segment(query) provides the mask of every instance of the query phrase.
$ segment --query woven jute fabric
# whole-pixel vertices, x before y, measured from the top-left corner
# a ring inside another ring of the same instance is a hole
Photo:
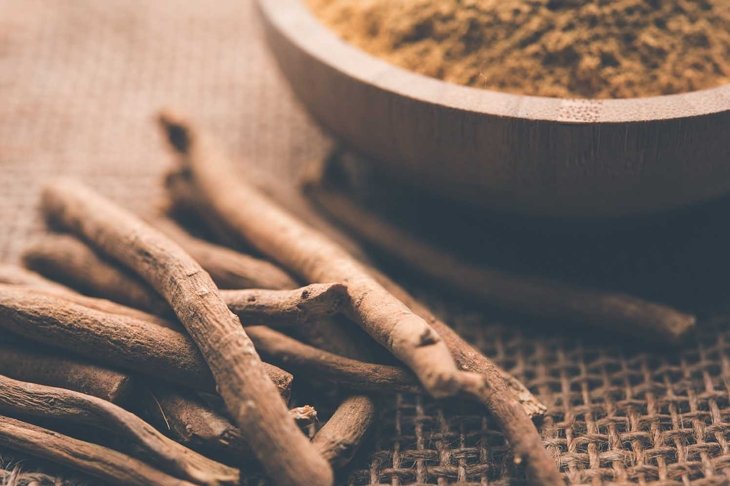
[[[57,175],[76,176],[129,208],[144,209],[161,197],[159,179],[169,160],[151,119],[160,106],[173,106],[188,113],[222,138],[228,149],[241,160],[241,170],[268,173],[279,179],[293,180],[304,163],[327,155],[331,143],[293,98],[265,48],[252,6],[248,0],[185,1],[3,0],[0,11],[0,258],[16,262],[24,245],[44,230],[37,211],[40,184]],[[539,230],[528,235],[521,227],[499,228],[472,241],[478,253],[489,254],[495,262],[510,261],[518,267],[628,290],[700,312],[700,331],[677,350],[544,322],[459,303],[458,296],[443,295],[438,285],[417,283],[413,288],[474,344],[522,380],[550,409],[539,430],[569,484],[728,485],[730,474],[730,354],[730,327],[707,302],[721,303],[730,291],[730,269],[722,257],[730,241],[725,223],[727,211],[720,209],[662,222],[639,238],[631,228],[620,237],[555,235],[548,250]],[[512,461],[501,433],[483,410],[438,403],[424,396],[399,395],[383,399],[381,419],[351,466],[340,475],[340,484],[521,484],[523,472]],[[62,484],[76,475],[41,461],[2,452],[2,484]],[[435,225],[416,210],[423,226]]]

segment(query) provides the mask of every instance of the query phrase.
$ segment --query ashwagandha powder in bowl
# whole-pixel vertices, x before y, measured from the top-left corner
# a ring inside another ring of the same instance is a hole
[[[344,39],[377,56],[410,70],[459,84],[520,94],[556,97],[623,98],[683,93],[730,83],[730,0],[307,0],[317,16]]]

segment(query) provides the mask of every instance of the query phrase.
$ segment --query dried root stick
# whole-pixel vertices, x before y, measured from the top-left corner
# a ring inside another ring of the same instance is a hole
[[[174,326],[170,321],[162,317],[155,315],[105,299],[88,296],[71,291],[71,289],[62,292],[50,287],[42,287],[19,285],[12,285],[18,289],[25,289],[31,291],[35,294],[59,298],[82,306],[91,309],[110,314],[114,314],[157,324],[166,327]]]
[[[400,392],[417,393],[421,391],[418,381],[411,372],[400,367],[368,363],[341,356],[309,346],[272,329],[262,326],[252,326],[247,328],[248,333],[260,353],[269,359],[311,378],[356,390],[380,393],[389,393]]]
[[[368,396],[348,397],[336,410],[330,419],[314,438],[313,443],[324,457],[338,467],[346,465],[357,450],[360,443],[374,422],[376,411],[375,404]],[[309,293],[308,297],[316,306],[303,306],[304,312],[297,307],[297,300],[289,299],[289,309],[297,308],[295,318],[300,321],[304,318],[308,321],[298,331],[319,346],[342,355],[368,358],[362,346],[352,342],[348,332],[336,323],[321,319],[311,320],[320,312],[334,312],[341,302],[340,286],[334,287],[314,285],[325,292]],[[76,240],[67,246],[66,251],[71,251],[72,246],[75,255],[62,267],[67,274],[63,280],[76,281],[83,286],[97,288],[93,277],[98,274],[108,275],[116,271],[119,275],[113,279],[120,283],[119,287],[108,289],[110,297],[124,293],[126,301],[143,308],[148,307],[146,295],[155,294],[145,283],[133,276],[122,273],[117,266],[96,255],[94,251],[83,242]],[[186,404],[184,397],[164,395],[170,408],[167,413],[168,422],[180,424],[175,430],[182,430],[187,419],[192,429],[189,434],[192,441],[196,437],[210,445],[211,450],[216,449],[217,433],[229,430],[219,421],[208,427],[203,426],[203,417],[210,416],[213,412],[192,404]],[[259,292],[253,291],[221,291],[224,299],[229,298],[228,307],[240,312],[244,307],[264,309],[278,306],[272,304],[276,299],[268,298],[265,306],[250,301],[246,294]],[[206,270],[217,267],[215,261],[230,261],[231,267],[241,269],[236,263],[238,253],[213,245],[221,250],[204,252],[197,254],[201,264]],[[42,254],[35,252],[32,257],[37,263],[36,268],[53,267],[64,252],[47,251]],[[127,309],[132,311],[132,317],[141,318],[137,311],[121,306],[117,309],[103,309],[117,314],[128,315]],[[250,316],[255,323],[259,317],[267,317],[258,321],[271,324],[272,313],[268,311],[266,316]],[[264,283],[254,274],[246,274],[246,278],[258,284]],[[288,325],[298,321],[278,319],[274,321]],[[281,283],[287,288],[295,286],[294,280]],[[176,420],[174,413],[186,414],[187,418]],[[156,317],[142,315],[142,320],[155,321]],[[96,307],[93,302],[79,302],[90,307]],[[231,449],[235,452],[237,442],[233,439]],[[300,291],[290,294],[301,296]],[[42,264],[42,260],[48,260],[47,264]],[[26,261],[30,253],[26,251]]]
[[[17,415],[62,421],[68,424],[79,424],[109,431],[137,448],[150,461],[172,474],[190,481],[207,485],[238,484],[240,477],[238,470],[213,461],[169,439],[133,414],[109,402],[92,396],[69,390],[19,381],[0,375],[0,413],[7,415]]]
[[[258,250],[309,282],[338,281],[346,284],[352,304],[352,317],[375,339],[411,368],[427,391],[435,397],[447,397],[463,392],[475,394],[482,393],[487,389],[476,385],[484,380],[483,376],[458,369],[447,346],[430,325],[385,289],[372,277],[367,268],[330,240],[300,222],[279,208],[240,177],[236,177],[233,165],[210,138],[192,128],[186,121],[166,112],[160,119],[169,141],[177,153],[182,170],[190,179],[198,194],[217,217]],[[504,400],[510,400],[531,426],[529,441],[523,437],[508,435],[519,461],[524,460],[535,484],[563,484],[559,473],[540,442],[539,435],[514,398],[510,396]],[[477,399],[489,406],[487,397],[476,395]],[[494,414],[504,412],[499,408],[491,408]],[[504,427],[505,432],[511,435],[511,427]]]
[[[481,401],[492,411],[499,425],[512,444],[517,458],[530,456],[530,452],[542,445],[534,426],[520,410],[516,403],[508,398],[511,394],[517,397],[523,411],[531,417],[538,417],[546,414],[546,407],[536,399],[522,383],[497,366],[462,338],[446,324],[432,314],[430,310],[397,284],[377,270],[371,267],[370,272],[384,287],[430,324],[444,340],[453,354],[456,361],[461,369],[478,373],[487,379],[471,383],[471,394],[481,397]],[[544,457],[540,459],[543,463],[542,470],[552,466]],[[366,220],[362,224],[369,224]]]
[[[228,463],[240,465],[242,461],[254,458],[250,448],[237,427],[201,400],[192,392],[179,388],[174,389],[160,382],[140,384],[140,380],[120,372],[55,353],[51,350],[39,350],[37,345],[13,341],[12,345],[0,343],[0,374],[16,380],[65,389],[100,398],[109,402],[129,404],[134,402],[134,409],[143,412],[145,417],[160,430],[166,431],[178,442],[207,455],[224,458]],[[299,409],[294,409],[294,413],[301,415]]]
[[[142,400],[142,407],[155,424],[166,429],[179,441],[196,450],[213,454],[235,464],[253,457],[250,448],[237,427],[188,392],[173,390],[161,384],[154,384],[154,394],[137,390],[139,386],[129,385],[132,378],[125,374],[75,359],[61,356],[49,350],[38,351],[15,342],[11,345],[0,345],[0,373],[15,379],[75,390],[114,402],[127,399],[133,394]],[[101,332],[101,340],[89,346],[77,346],[75,338],[69,338],[26,325],[23,333],[33,338],[50,339],[50,344],[85,354],[93,359],[102,360],[168,379],[177,375],[168,371],[168,365],[176,368],[189,361],[197,361],[200,365],[187,370],[179,380],[189,386],[199,382],[210,383],[210,378],[202,368],[202,358],[185,359],[187,355],[196,355],[191,345],[184,347],[170,343],[169,334],[148,323],[136,321],[137,330],[132,333],[125,327],[130,323],[119,325],[124,319],[110,319],[116,326],[114,333],[118,337],[108,341]],[[372,400],[366,397],[353,397],[344,401],[314,439],[314,443],[326,459],[341,467],[347,463],[373,422],[375,410]],[[169,364],[148,366],[150,357],[139,357],[137,353],[143,353],[154,346],[160,354],[177,357]],[[139,335],[154,340],[140,350],[131,348],[134,341],[123,337],[126,333]],[[37,288],[34,295],[52,297],[45,307],[62,308],[64,301]],[[287,393],[291,376],[287,374],[285,378],[275,377],[283,392]],[[44,308],[42,301],[26,309],[31,312]],[[90,317],[85,313],[73,314],[69,317],[74,324],[76,318]],[[54,312],[35,314],[43,320],[50,319]],[[100,329],[93,326],[85,328],[85,332],[96,333]],[[29,291],[22,286],[13,286],[16,292]],[[107,346],[110,342],[120,344],[114,347]],[[163,351],[169,347],[173,348],[169,354]],[[411,378],[410,386],[416,385]]]
[[[89,358],[160,379],[207,391],[215,391],[215,384],[207,365],[192,340],[181,331],[155,323],[116,314],[109,314],[85,307],[55,296],[46,295],[23,287],[0,285],[0,328],[27,339],[82,355]],[[268,364],[263,364],[263,369],[284,394],[288,394],[292,379],[290,374]]]
[[[353,395],[345,398],[326,422],[314,436],[313,443],[326,459],[337,468],[343,467],[349,463],[359,448],[368,432],[374,424],[377,416],[377,406],[374,399],[365,395]],[[313,322],[302,328],[305,340],[315,344],[318,348],[340,356],[364,360],[370,359],[370,353],[367,345],[352,338],[346,329],[339,327],[337,323],[319,320]],[[331,332],[334,325],[339,332]]]
[[[159,294],[150,288],[137,285],[138,278],[87,248],[85,244],[71,235],[49,234],[37,240],[23,251],[23,262],[25,266],[49,278],[63,283],[88,295],[103,297],[129,306],[133,306],[155,314],[170,313],[169,307]]]
[[[429,323],[439,334],[446,343],[453,355],[460,369],[477,373],[481,375],[497,389],[505,391],[500,396],[506,397],[515,396],[528,417],[542,417],[547,411],[546,407],[526,388],[524,384],[498,366],[467,342],[449,326],[437,317],[424,305],[413,297],[404,289],[376,269],[370,268],[370,272],[385,288],[408,306],[411,310]]]
[[[337,314],[344,308],[347,300],[346,288],[340,284],[312,284],[303,288],[292,290],[229,290],[221,291],[222,298],[232,312],[238,316],[243,322],[265,324],[272,327],[278,327],[301,326],[311,322]]]
[[[460,369],[474,372],[486,377],[483,381],[471,382],[472,394],[476,394],[493,414],[499,425],[511,443],[517,458],[535,456],[531,453],[542,445],[534,425],[527,417],[541,417],[547,412],[546,407],[533,396],[522,383],[496,365],[463,339],[445,323],[432,314],[430,310],[401,287],[376,269],[370,267],[369,271],[384,287],[430,324],[444,340],[451,351]],[[532,468],[546,469],[552,467],[549,459],[544,456],[535,461],[538,465]],[[517,403],[510,397],[517,396]]]
[[[18,380],[74,390],[89,395],[95,396],[110,402],[118,403],[128,398],[135,387],[135,379],[126,374],[74,358],[63,356],[48,349],[42,349],[35,343],[22,343],[16,342],[12,344],[0,344],[0,374]]]
[[[0,374],[18,380],[71,390],[94,396],[113,403],[134,401],[137,409],[141,409],[161,430],[167,430],[176,440],[192,449],[223,456],[235,465],[254,456],[238,429],[230,422],[196,397],[194,393],[180,389],[175,390],[159,382],[141,386],[139,380],[123,373],[59,354],[51,349],[39,349],[37,344],[16,339],[10,344],[0,344]],[[22,279],[17,282],[24,284],[32,283],[33,279]],[[36,284],[43,284],[45,279],[40,277]],[[40,289],[47,289],[46,285],[41,285]]]
[[[545,414],[546,408],[521,382],[503,370],[465,341],[446,324],[434,317],[429,310],[388,278],[373,268],[368,266],[369,272],[386,288],[415,312],[434,327],[444,340],[452,353],[460,369],[484,374],[490,380],[499,380],[517,396],[525,411],[531,417],[538,417]],[[170,174],[167,180],[174,180],[175,184],[167,186],[168,192],[174,202],[200,214],[214,218],[220,218],[213,211],[196,186],[187,169]],[[186,129],[191,129],[186,121],[177,126],[180,135],[184,135]],[[312,224],[318,223],[318,226],[329,226],[316,216],[309,215]],[[363,261],[362,252],[355,248],[359,259]],[[171,119],[170,124],[171,130],[177,129]],[[339,235],[333,228],[329,228],[335,236]],[[183,160],[190,157],[180,154]],[[214,147],[215,151],[220,155],[219,149]],[[340,235],[340,239],[350,240]],[[350,246],[355,244],[350,242]]]
[[[366,395],[346,397],[330,418],[314,437],[313,443],[328,460],[336,467],[344,467],[352,458],[375,421],[377,414],[377,408],[373,399]],[[165,186],[171,201],[170,206],[186,213],[194,213],[200,220],[205,222],[221,241],[235,241],[222,223],[206,208],[204,202],[195,194],[195,189],[185,177],[176,173],[170,173],[165,180]],[[368,354],[361,344],[354,343],[346,329],[324,319],[302,328],[301,332],[306,340],[325,350],[345,356],[368,360]],[[286,200],[288,208],[303,208],[301,200],[292,200],[290,192],[277,191],[276,196],[277,201]],[[357,250],[354,244],[343,237],[337,241],[346,246],[349,251]],[[206,268],[206,261],[200,260],[201,265]],[[324,225],[320,229],[326,230],[328,225]],[[333,236],[339,235],[333,232]]]
[[[285,289],[298,287],[297,283],[285,272],[275,265],[271,263],[197,238],[189,234],[170,219],[159,217],[150,220],[151,224],[177,243],[205,268],[218,286],[222,289],[245,289],[249,288],[272,289]]]
[[[509,391],[516,397],[529,417],[538,418],[544,415],[547,409],[521,382],[498,366],[462,338],[445,323],[433,315],[425,305],[419,302],[389,278],[371,266],[369,271],[385,288],[408,306],[411,310],[429,323],[439,334],[446,343],[460,369],[467,371],[472,371],[482,375],[496,387]],[[309,177],[321,178],[322,169],[321,165],[310,169]],[[372,224],[366,217],[361,223],[368,228]]]
[[[33,341],[64,349],[152,377],[210,392],[214,391],[213,380],[201,356],[189,338],[180,331],[153,323],[101,312],[21,287],[0,285],[0,328]],[[416,391],[420,389],[411,374],[400,368],[364,363],[322,351],[262,326],[252,326],[252,338],[259,342],[263,352],[311,375],[322,374],[320,378],[342,383],[354,388],[389,392],[393,390]],[[292,375],[274,366],[265,363],[266,372],[286,391],[290,385]]]
[[[252,289],[242,290],[222,290],[221,295],[231,308],[242,320],[262,323],[267,325],[288,327],[306,322],[306,326],[300,326],[300,332],[319,347],[325,347],[334,342],[340,349],[336,352],[343,354],[357,353],[363,349],[361,344],[352,343],[349,333],[341,325],[322,318],[340,311],[343,298],[341,284],[317,284],[297,290],[295,281],[291,280],[287,286],[277,287],[278,290],[295,290],[290,293],[264,292]],[[83,241],[66,236],[57,244],[65,247],[63,252],[54,252],[51,244],[42,244],[47,250],[42,253],[34,251],[32,247],[25,252],[26,261],[35,261],[34,266],[40,270],[62,266],[64,274],[59,276],[65,281],[74,282],[77,289],[94,288],[97,294],[107,298],[123,296],[122,300],[142,309],[149,308],[147,295],[156,294],[146,283],[135,277],[121,271],[118,266],[100,256]],[[159,318],[110,302],[87,298],[74,293],[70,300],[92,308],[152,321]],[[199,262],[205,270],[214,269],[219,263],[235,268],[237,256],[246,256],[222,247],[212,245],[217,251],[201,252],[198,256]],[[26,283],[32,286],[32,279],[18,279],[18,271],[51,284],[56,284],[26,270],[9,266],[12,276],[7,283]],[[120,282],[118,287],[105,287],[102,282],[96,282],[96,275],[114,275],[106,280]],[[247,274],[241,277],[256,283],[265,284],[254,274]],[[75,254],[64,262],[58,261],[71,251]],[[0,266],[0,282],[3,282],[3,270]]]
[[[38,345],[13,341],[12,345],[0,344],[0,374],[17,380],[71,390],[103,399],[109,402],[129,404],[134,402],[135,410],[142,411],[147,419],[160,430],[167,430],[174,439],[194,450],[224,457],[231,463],[238,464],[253,457],[250,449],[237,428],[226,418],[219,414],[189,391],[178,388],[174,390],[160,382],[151,383],[145,386],[141,385],[139,380],[123,373],[55,353],[51,350],[38,350]]]
[[[0,446],[21,453],[30,455],[81,471],[102,480],[106,484],[116,484],[122,486],[194,486],[195,483],[173,477],[141,461],[111,449],[95,444],[83,441],[37,426],[8,417],[0,416]]]
[[[447,285],[465,295],[495,305],[540,317],[558,321],[569,320],[605,328],[612,332],[620,332],[653,339],[659,338],[670,344],[677,344],[695,325],[695,317],[666,306],[623,294],[573,286],[559,281],[507,273],[466,263],[453,255],[415,238],[405,231],[361,207],[344,195],[309,180],[304,186],[308,194],[334,220],[366,242],[423,274]]]
[[[350,298],[353,304],[353,313],[359,324],[373,337],[411,367],[429,392],[436,397],[451,396],[459,390],[458,370],[445,345],[425,321],[414,314],[370,277],[364,268],[339,247],[318,233],[305,226],[274,205],[269,199],[240,178],[236,177],[231,163],[212,141],[199,132],[193,133],[187,123],[163,113],[161,121],[171,144],[178,154],[182,169],[188,172],[200,195],[216,215],[259,251],[267,255],[309,282],[340,281],[347,285]]]
[[[75,293],[66,287],[51,280],[45,278],[37,273],[13,264],[4,263],[0,263],[0,283],[12,285],[23,285],[41,288],[50,289],[60,293]]]
[[[144,320],[161,321],[158,317],[152,314],[108,300],[100,298],[88,297],[32,271],[12,265],[0,265],[0,284],[16,285],[31,288],[37,292],[41,292],[47,295],[61,297],[84,306],[105,312],[133,317]],[[81,273],[93,274],[84,268]],[[105,267],[98,269],[102,272],[106,271]],[[92,271],[98,268],[91,266]]]
[[[232,234],[228,226],[211,211],[203,198],[198,195],[196,190],[187,179],[185,175],[172,171],[165,174],[164,183],[169,199],[167,204],[172,211],[187,216],[191,216],[212,232],[218,240],[234,249],[247,244],[240,238]],[[361,259],[366,258],[358,244],[339,231],[328,221],[321,218],[308,203],[306,199],[294,188],[286,186],[271,179],[266,180],[257,180],[254,184],[264,193],[275,200],[293,214],[312,225],[318,230],[334,240],[351,254]]]
[[[187,219],[192,219],[196,224],[200,224],[211,233],[215,240],[226,248],[239,248],[242,244],[241,240],[235,238],[226,228],[226,227],[205,209],[202,205],[200,201],[183,178],[174,173],[166,173],[164,180],[164,185],[170,197],[166,197],[163,201],[161,212],[175,216],[180,215]]]
[[[346,398],[338,407],[335,412],[316,434],[313,440],[313,444],[334,467],[341,468],[350,462],[370,428],[374,424],[377,414],[377,409],[374,400],[368,396],[362,395],[353,395]]]
[[[139,393],[139,406],[144,412],[145,418],[179,442],[197,451],[220,459],[227,463],[239,465],[253,458],[252,451],[237,427],[226,418],[213,410],[192,393],[179,391],[165,386],[155,386]]]
[[[27,345],[15,341],[12,345],[0,344],[0,374],[17,380],[71,390],[115,403],[134,404],[134,409],[142,412],[147,419],[160,430],[166,431],[179,443],[212,457],[223,457],[231,464],[240,465],[241,461],[254,458],[250,448],[235,425],[197,398],[194,393],[179,388],[173,389],[160,382],[151,383],[145,386],[141,385],[139,380],[123,373],[55,353],[51,349],[39,351],[37,344]]]
[[[49,277],[63,281],[83,292],[93,289],[91,293],[148,311],[163,316],[169,314],[170,308],[149,285],[135,276],[125,272],[114,263],[102,258],[84,242],[67,235],[48,236],[25,250],[24,262],[31,268]],[[231,311],[243,321],[283,327],[299,325],[340,312],[346,300],[345,288],[339,284],[314,284],[301,289],[283,290],[248,289],[240,290],[221,290],[220,295]],[[112,303],[101,305],[97,300],[74,296],[74,300],[84,305],[113,313],[123,313]],[[206,270],[212,265],[223,265],[221,258],[208,258],[217,252],[208,251],[205,258],[201,260]],[[227,261],[235,262],[236,258],[246,256],[221,247],[219,251],[226,251]],[[150,320],[149,314],[138,314],[134,317]],[[239,276],[245,272],[236,272]],[[286,283],[295,283],[289,279]]]
[[[135,409],[143,411],[148,419],[161,430],[167,430],[179,442],[194,450],[223,457],[230,463],[237,464],[254,457],[251,450],[238,428],[189,391],[178,388],[174,389],[159,382],[150,382],[143,386],[139,380],[120,372],[55,353],[50,349],[39,350],[38,345],[15,340],[12,344],[0,344],[0,374],[16,380],[70,390],[111,402],[135,403]],[[301,407],[289,411],[299,423],[303,418],[304,412],[311,411],[311,407]],[[0,396],[0,411],[4,400],[11,397],[16,406],[22,404],[13,393]],[[35,406],[24,415],[48,414],[42,407]],[[62,410],[69,411],[69,405],[54,397],[56,407],[63,405]],[[5,392],[1,385],[4,378],[0,376],[0,391]]]
[[[238,428],[227,418],[214,410],[194,394],[155,383],[140,391],[137,397],[138,405],[144,412],[144,416],[160,430],[164,430],[177,441],[192,449],[213,457],[219,458],[226,463],[238,466],[254,457],[250,447]],[[316,417],[316,410],[310,406],[293,408],[288,413],[299,423],[306,423]]]
[[[230,413],[252,445],[255,454],[269,476],[278,483],[289,484],[327,485],[333,482],[332,469],[297,427],[246,334],[238,318],[229,311],[209,275],[177,244],[130,213],[115,205],[81,184],[65,180],[47,186],[43,192],[42,207],[47,217],[88,240],[106,254],[129,267],[163,296],[193,339],[208,365]]]

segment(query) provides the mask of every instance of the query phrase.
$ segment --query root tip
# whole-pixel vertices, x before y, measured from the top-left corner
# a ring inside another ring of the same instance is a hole
[[[188,151],[190,145],[191,137],[185,117],[171,109],[163,109],[158,113],[157,120],[165,135],[168,141],[175,150],[181,153]]]

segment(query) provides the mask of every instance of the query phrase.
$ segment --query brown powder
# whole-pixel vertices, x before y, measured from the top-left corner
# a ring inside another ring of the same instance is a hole
[[[560,97],[621,98],[679,93],[717,86],[730,82],[730,0],[307,0],[315,13],[346,40],[373,54],[405,68],[430,76],[465,85],[523,94]]]

